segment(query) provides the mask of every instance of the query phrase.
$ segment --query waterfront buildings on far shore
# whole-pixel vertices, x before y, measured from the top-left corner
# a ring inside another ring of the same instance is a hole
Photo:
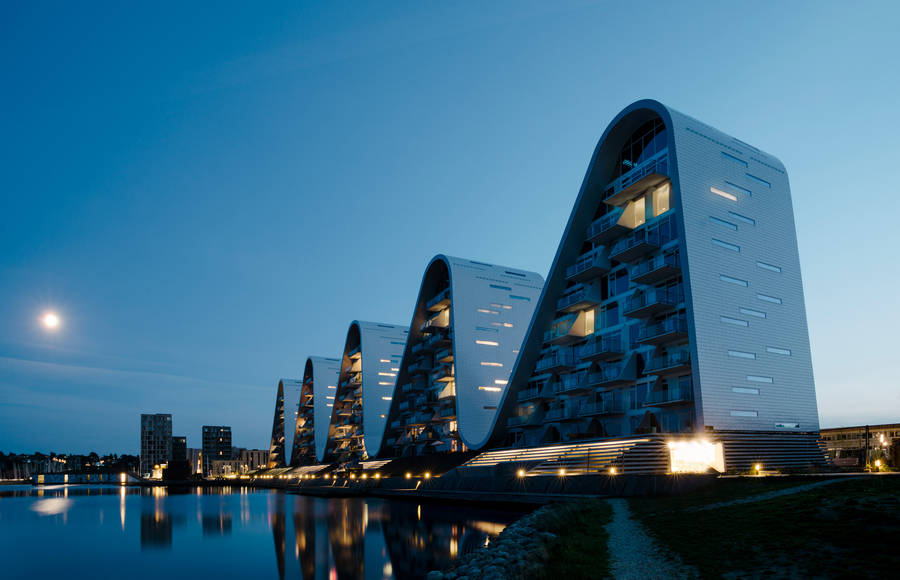
[[[210,470],[208,476],[216,477],[232,475],[244,475],[256,470],[268,468],[269,460],[269,451],[262,449],[235,449],[232,458],[219,460],[215,459],[210,462]]]
[[[229,460],[233,459],[232,452],[232,434],[230,426],[218,426],[204,425],[202,428],[202,452],[203,474],[205,476],[211,473],[212,465],[212,461],[219,460]]]
[[[141,475],[153,474],[161,469],[161,466],[168,464],[172,457],[172,414],[141,414],[140,453],[140,467]]]

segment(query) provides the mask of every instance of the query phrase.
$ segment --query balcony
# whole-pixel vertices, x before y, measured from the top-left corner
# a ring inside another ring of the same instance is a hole
[[[423,332],[435,332],[448,327],[450,323],[450,313],[449,309],[444,309],[428,319],[421,325],[420,330]]]
[[[606,274],[610,269],[610,264],[609,259],[604,256],[601,248],[597,248],[580,256],[574,264],[566,269],[566,280],[579,282],[589,280],[601,275]]]
[[[546,410],[543,418],[544,422],[554,422],[565,421],[577,418],[577,414],[575,408],[563,407],[557,407]]]
[[[545,343],[549,343],[555,345],[564,345],[579,341],[585,337],[588,333],[585,323],[585,313],[577,314],[570,314],[560,318],[555,321],[549,330],[544,333],[543,339]]]
[[[520,402],[532,401],[536,400],[554,398],[550,388],[545,385],[538,387],[533,387],[521,390],[517,394],[517,400]]]
[[[431,362],[427,359],[422,359],[409,365],[407,369],[407,373],[411,376],[414,376],[420,374],[424,374],[430,372],[432,368]]]
[[[454,370],[453,365],[444,364],[435,369],[431,374],[431,380],[434,382],[450,382],[454,380]]]
[[[574,394],[591,390],[588,380],[588,375],[585,371],[571,374],[561,375],[558,381],[554,383],[552,389],[555,394]]]
[[[358,360],[360,357],[361,352],[361,348],[360,346],[356,346],[356,347],[349,351],[347,355],[350,359],[354,360]]]
[[[691,370],[691,363],[690,352],[687,350],[676,350],[665,355],[654,357],[649,360],[644,369],[645,374],[661,375],[676,374]]]
[[[647,397],[643,404],[646,407],[650,406],[655,407],[677,405],[690,403],[693,399],[692,390],[689,386],[680,386],[670,389],[654,391],[652,390],[648,393]]]
[[[666,311],[676,308],[678,304],[684,301],[683,287],[681,285],[668,288],[658,288],[647,291],[640,291],[636,292],[626,299],[623,315],[633,318],[647,318]]]
[[[436,362],[443,363],[453,362],[453,357],[452,348],[448,347],[439,350],[434,354]]]
[[[456,416],[456,412],[455,405],[451,405],[440,410],[439,414],[441,418],[448,418]]]
[[[578,410],[578,417],[612,415],[621,415],[625,413],[625,408],[624,401],[620,399],[612,399],[612,400],[581,404]]]
[[[619,206],[644,193],[647,189],[655,187],[665,182],[668,178],[668,153],[665,149],[610,183],[604,191],[604,202],[610,205]]]
[[[523,426],[529,422],[535,414],[531,414],[515,415],[508,418],[507,421],[507,427],[516,427]]]
[[[450,305],[450,288],[448,287],[426,303],[426,309],[429,311],[436,312],[444,309]]]
[[[686,339],[688,335],[687,323],[684,315],[667,319],[659,323],[645,326],[639,329],[638,338],[638,343],[658,345],[669,343]]]
[[[659,239],[658,230],[654,229],[641,228],[636,230],[626,237],[615,244],[610,251],[610,258],[618,262],[631,262],[640,258],[650,252],[659,249]]]
[[[636,377],[630,365],[622,364],[610,364],[602,367],[588,376],[588,384],[592,387],[598,387],[607,388],[621,384],[633,382]]]
[[[588,241],[593,243],[604,244],[628,232],[631,228],[623,224],[619,223],[624,213],[622,209],[617,209],[597,219],[590,224],[586,231],[586,236]]]
[[[557,300],[557,310],[567,312],[572,312],[585,309],[598,304],[602,301],[601,293],[599,288],[592,285],[585,285],[579,284],[572,290]]]
[[[616,335],[607,335],[603,336],[598,336],[589,341],[577,349],[577,354],[580,360],[602,361],[620,358],[624,355],[624,351],[620,337]]]
[[[574,366],[574,352],[567,348],[555,350],[546,355],[542,358],[538,360],[535,366],[535,372],[556,372]]]
[[[654,284],[664,280],[675,276],[681,272],[680,263],[680,255],[676,252],[655,257],[638,264],[633,268],[631,275],[631,280],[636,283],[643,284]]]
[[[404,401],[398,404],[398,410],[401,412],[408,410],[410,407],[409,401]]]

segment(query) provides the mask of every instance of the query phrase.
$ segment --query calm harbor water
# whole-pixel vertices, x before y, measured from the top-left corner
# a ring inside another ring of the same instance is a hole
[[[421,578],[427,571],[448,566],[455,558],[482,545],[522,514],[451,506],[361,498],[322,499],[285,493],[280,491],[230,487],[185,490],[107,486],[0,486],[0,557],[3,578],[84,577],[233,577],[318,579],[353,578]]]

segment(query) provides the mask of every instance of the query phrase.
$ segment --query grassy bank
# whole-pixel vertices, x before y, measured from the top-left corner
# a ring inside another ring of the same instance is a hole
[[[807,480],[772,478],[721,480],[713,487],[680,497],[635,499],[630,501],[631,512],[661,544],[680,555],[685,563],[695,567],[703,577],[758,577],[771,576],[878,577],[893,576],[900,567],[900,557],[893,545],[900,536],[900,476],[852,478],[801,492],[757,502],[723,506],[704,510],[699,507],[811,483]]]
[[[600,578],[609,576],[609,562],[607,550],[607,534],[604,527],[611,519],[611,509],[604,500],[586,500],[555,505],[541,520],[540,525],[541,529],[556,534],[557,538],[548,545],[548,557],[544,571],[547,578]]]

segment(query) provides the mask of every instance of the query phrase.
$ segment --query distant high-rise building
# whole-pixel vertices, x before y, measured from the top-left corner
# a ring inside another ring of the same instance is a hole
[[[205,426],[202,427],[202,453],[203,471],[204,475],[208,474],[211,467],[211,462],[215,460],[230,460],[232,457],[232,435],[230,426]]]
[[[176,436],[172,438],[172,459],[176,461],[187,461],[187,452],[186,437],[182,436]]]
[[[141,474],[152,473],[156,465],[167,464],[172,456],[172,414],[141,414],[141,443],[140,464]]]

